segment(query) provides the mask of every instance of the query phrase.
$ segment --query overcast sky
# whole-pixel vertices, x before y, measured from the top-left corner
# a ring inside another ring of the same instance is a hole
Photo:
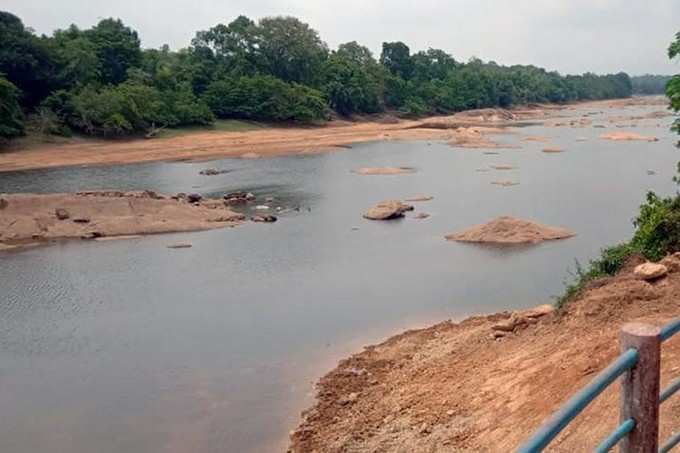
[[[138,31],[144,47],[157,47],[166,43],[173,48],[187,47],[196,30],[206,29],[220,22],[227,23],[242,14],[254,19],[274,15],[293,15],[310,24],[332,48],[343,42],[356,40],[378,53],[382,42],[400,40],[408,44],[412,52],[432,47],[444,49],[457,59],[465,61],[472,56],[505,64],[533,64],[567,73],[625,71],[632,75],[650,72],[668,74],[679,73],[680,63],[668,61],[665,51],[674,34],[680,30],[680,0],[1,0],[0,9],[12,12],[39,33],[48,33],[73,23],[86,28],[106,17],[118,17]]]

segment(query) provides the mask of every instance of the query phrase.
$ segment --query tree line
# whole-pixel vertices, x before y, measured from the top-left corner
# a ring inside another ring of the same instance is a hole
[[[632,89],[633,94],[646,95],[664,94],[666,91],[666,86],[673,76],[667,75],[660,75],[646,74],[644,75],[631,77]]]
[[[379,58],[357,42],[344,43],[332,51],[311,26],[293,17],[265,17],[256,22],[244,16],[197,33],[188,47],[175,51],[166,46],[156,49],[142,49],[138,33],[118,19],[105,19],[87,30],[73,26],[55,31],[51,36],[37,35],[14,14],[0,11],[0,137],[11,138],[24,134],[27,125],[43,133],[68,135],[74,132],[91,135],[114,136],[137,134],[156,128],[211,124],[216,118],[308,122],[328,120],[333,113],[344,116],[392,111],[407,117],[450,113],[468,109],[545,102],[562,102],[631,96],[631,79],[625,73],[598,75],[592,73],[565,76],[530,65],[504,66],[474,58],[463,64],[440,48],[412,53],[404,42],[384,42]]]

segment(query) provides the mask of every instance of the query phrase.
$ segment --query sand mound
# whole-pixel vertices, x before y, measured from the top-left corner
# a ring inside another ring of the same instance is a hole
[[[547,142],[550,140],[546,137],[542,136],[527,136],[522,139],[522,141],[542,142]]]
[[[547,153],[560,153],[564,151],[562,148],[558,147],[547,147],[543,148],[542,152]]]
[[[151,192],[92,191],[72,194],[14,194],[1,196],[0,227],[0,243],[12,244],[60,238],[84,238],[91,239],[103,237],[203,230],[232,226],[244,219],[243,215],[231,211],[223,203],[216,200],[200,200],[191,204],[186,197],[169,197]]]
[[[466,230],[459,232],[450,234],[445,236],[447,240],[463,242],[502,244],[537,243],[546,240],[553,240],[567,238],[576,234],[566,229],[555,227],[546,226],[532,221],[506,216],[501,216],[485,224],[475,226]]]
[[[405,201],[410,202],[424,202],[433,200],[435,198],[432,196],[423,194],[419,194],[410,198],[405,199]]]
[[[362,175],[393,175],[413,173],[416,171],[410,167],[363,167],[353,171],[356,173]]]
[[[653,136],[647,136],[632,132],[621,131],[619,132],[612,132],[599,135],[601,139],[616,141],[643,141],[654,142],[658,141],[658,138]]]

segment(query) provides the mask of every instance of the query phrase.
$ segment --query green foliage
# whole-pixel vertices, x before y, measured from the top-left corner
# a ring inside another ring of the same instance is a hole
[[[380,63],[386,67],[389,72],[405,80],[409,79],[412,73],[413,67],[413,62],[410,56],[410,50],[408,46],[402,42],[398,41],[399,42],[384,42],[382,45],[382,51],[380,59]]]
[[[658,75],[646,74],[644,75],[631,77],[632,88],[633,94],[647,95],[664,94],[667,84],[670,80],[672,76],[662,75]]]
[[[52,36],[37,36],[14,15],[0,11],[0,71],[19,91],[18,103],[38,130],[65,134],[70,129],[87,134],[119,135],[140,133],[150,128],[184,126],[211,123],[213,116],[271,121],[316,121],[328,118],[328,107],[343,115],[375,113],[390,109],[410,117],[487,107],[504,107],[535,102],[559,102],[629,96],[632,88],[630,78],[625,74],[564,76],[532,66],[503,66],[474,58],[463,65],[441,49],[430,49],[413,53],[404,42],[384,42],[379,63],[367,48],[354,41],[342,44],[331,53],[315,29],[295,17],[265,17],[256,22],[244,16],[197,33],[188,48],[173,52],[168,46],[142,50],[138,33],[118,19],[109,18],[88,29],[80,29],[74,25],[54,32]],[[669,82],[669,92],[677,103],[680,80]]]
[[[342,115],[348,115],[355,112],[370,113],[375,113],[383,110],[382,99],[383,84],[377,71],[371,71],[372,66],[362,66],[345,54],[337,53],[326,62],[323,69],[323,82],[322,89],[329,101],[330,107]]]
[[[29,29],[25,28],[21,20],[11,13],[0,11],[0,72],[15,86],[19,89],[21,94],[20,103],[24,106],[32,108],[47,96],[56,83],[54,79],[54,59],[50,52],[47,40],[36,37]]]
[[[24,134],[23,115],[21,109],[18,103],[18,90],[13,84],[3,77],[0,77],[0,139],[10,139]]]
[[[217,117],[222,118],[241,118],[257,120],[288,121],[309,121],[326,119],[326,102],[321,92],[299,84],[290,84],[271,76],[245,77],[219,80],[210,84],[203,95],[203,99]]]
[[[327,45],[320,39],[318,32],[296,18],[292,17],[269,17],[259,20],[257,33],[259,60],[264,73],[270,74],[287,82],[294,82],[314,86],[318,80],[321,66],[327,57],[328,51]]]
[[[92,44],[98,58],[101,71],[101,82],[105,84],[115,84],[123,82],[126,77],[128,69],[139,66],[142,58],[139,39],[136,31],[124,25],[120,19],[103,19],[93,28],[85,31],[84,35]]]

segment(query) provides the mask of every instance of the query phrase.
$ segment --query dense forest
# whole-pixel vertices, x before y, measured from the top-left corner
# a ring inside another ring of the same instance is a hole
[[[165,46],[159,49],[142,49],[138,33],[118,19],[104,19],[91,28],[83,30],[74,25],[56,31],[50,36],[38,36],[12,13],[0,12],[0,137],[10,138],[22,135],[28,128],[42,133],[68,135],[74,132],[91,135],[116,136],[144,133],[162,127],[211,124],[217,118],[305,122],[326,120],[332,115],[372,114],[390,110],[404,116],[442,114],[482,107],[500,107],[537,102],[562,102],[631,96],[631,79],[625,73],[597,75],[591,73],[564,76],[535,66],[508,66],[472,59],[464,64],[438,48],[412,53],[404,42],[385,42],[377,60],[368,48],[351,41],[331,51],[316,31],[294,17],[266,17],[256,22],[244,16],[196,33],[189,46],[176,52]]]
[[[644,75],[631,77],[632,89],[633,94],[645,95],[664,94],[666,90],[667,83],[671,80],[672,76],[668,75],[658,75],[646,74]]]

